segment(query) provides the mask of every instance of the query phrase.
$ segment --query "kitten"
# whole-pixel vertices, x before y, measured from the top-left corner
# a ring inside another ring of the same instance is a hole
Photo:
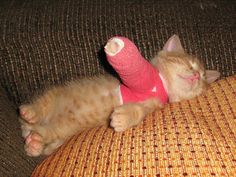
[[[138,124],[143,120],[146,115],[163,106],[157,99],[150,99],[143,102],[126,104],[120,105],[119,81],[114,77],[105,75],[91,78],[87,78],[76,81],[70,82],[65,85],[52,88],[48,90],[42,95],[33,100],[32,103],[20,106],[20,110],[22,135],[25,139],[25,150],[28,156],[38,156],[42,154],[46,155],[50,154],[57,148],[67,139],[73,135],[86,129],[102,125],[112,126],[116,132],[120,132]],[[200,61],[196,58],[185,53],[178,37],[175,35],[168,40],[163,49],[158,55],[150,61],[158,70],[163,82],[165,88],[168,94],[169,102],[175,102],[192,98],[200,94],[206,90],[208,84],[216,80],[219,76],[218,71],[206,71]],[[110,46],[117,44],[111,42]]]

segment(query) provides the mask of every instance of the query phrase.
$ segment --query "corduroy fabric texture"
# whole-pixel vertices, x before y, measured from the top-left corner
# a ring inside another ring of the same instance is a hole
[[[102,127],[95,128],[73,137],[56,152],[45,160],[33,172],[32,177],[56,177],[60,176],[71,177],[90,177],[94,176],[109,177],[118,177],[116,176],[129,177],[180,176],[227,176],[232,177],[236,175],[236,79],[235,75],[212,84],[207,93],[192,100],[167,105],[164,109],[155,112],[147,117],[141,125],[121,133],[116,133],[111,129]]]
[[[33,95],[48,86],[58,84],[62,82],[84,76],[89,76],[104,72],[105,55],[101,50],[103,46],[109,38],[115,35],[120,35],[125,36],[133,40],[140,49],[143,55],[148,59],[156,54],[163,46],[165,41],[173,34],[178,34],[188,52],[199,56],[205,61],[207,68],[219,70],[223,77],[232,75],[236,73],[235,54],[233,40],[235,36],[235,0],[229,0],[225,1],[219,0],[163,0],[159,1],[153,0],[92,0],[90,1],[80,0],[0,0],[0,84],[6,88],[9,98],[18,104],[30,100]]]

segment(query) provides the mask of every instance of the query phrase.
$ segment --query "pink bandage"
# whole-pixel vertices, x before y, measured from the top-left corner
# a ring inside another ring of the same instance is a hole
[[[122,80],[123,84],[120,85],[121,95],[122,95],[123,103],[134,102],[138,102],[146,100],[146,99],[154,97],[159,99],[163,104],[167,102],[168,98],[161,79],[157,70],[157,69],[152,66],[148,61],[144,59],[133,42],[126,38],[122,37],[113,37],[108,42],[112,40],[116,41],[120,41],[123,45],[119,51],[113,55],[107,51],[106,46],[105,49],[106,55],[109,62],[117,72]]]

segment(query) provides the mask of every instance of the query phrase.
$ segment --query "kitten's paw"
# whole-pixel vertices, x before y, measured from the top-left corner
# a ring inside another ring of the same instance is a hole
[[[43,147],[43,143],[42,138],[38,133],[32,132],[34,133],[30,133],[27,137],[25,141],[25,150],[28,156],[32,156],[35,157],[40,155],[41,153],[42,155]]]
[[[129,114],[126,113],[125,109],[122,108],[124,107],[120,107],[115,109],[111,116],[111,120],[110,124],[112,128],[113,127],[116,132],[120,132],[124,131],[132,126],[130,120],[131,119],[129,115]]]
[[[118,38],[114,38],[109,41],[108,42],[105,47],[106,54],[107,52],[108,54],[113,56],[117,54],[124,46],[124,42],[120,39]]]
[[[21,118],[22,118],[29,123],[30,123],[32,124],[37,122],[36,112],[35,111],[31,105],[21,105],[19,109],[20,110],[20,114]]]

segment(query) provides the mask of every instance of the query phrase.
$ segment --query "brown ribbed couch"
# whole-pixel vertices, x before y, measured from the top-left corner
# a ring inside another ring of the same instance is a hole
[[[236,105],[235,101],[236,85],[235,30],[235,13],[236,3],[232,0],[223,1],[219,0],[163,0],[159,1],[153,0],[56,0],[0,0],[0,177],[28,177],[35,170],[32,176],[89,176],[194,176],[236,176],[236,118]],[[216,69],[221,72],[221,80],[211,85],[207,93],[195,99],[175,104],[169,104],[162,111],[158,111],[147,117],[144,123],[123,133],[117,133],[104,127],[94,128],[74,137],[66,143],[54,154],[48,157],[32,158],[26,156],[24,152],[17,111],[19,105],[30,101],[34,94],[39,93],[49,86],[86,76],[90,76],[113,71],[107,63],[103,50],[103,46],[109,38],[115,35],[126,36],[135,42],[144,56],[149,59],[161,49],[164,43],[172,34],[178,34],[184,46],[189,53],[199,56],[205,62],[208,69]],[[36,164],[40,164],[36,169]]]

